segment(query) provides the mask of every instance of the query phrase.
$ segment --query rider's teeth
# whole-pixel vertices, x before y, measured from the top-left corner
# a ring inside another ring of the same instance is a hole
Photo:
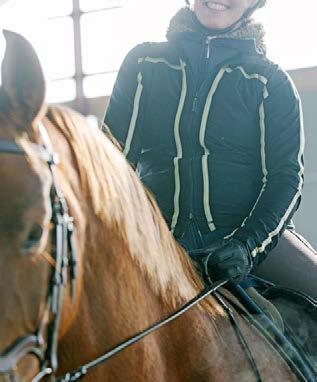
[[[211,2],[209,2],[206,4],[209,9],[221,11],[224,11],[228,8],[225,5],[217,3]]]

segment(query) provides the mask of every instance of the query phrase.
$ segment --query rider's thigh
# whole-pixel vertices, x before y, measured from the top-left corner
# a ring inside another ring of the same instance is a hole
[[[290,230],[286,230],[280,239],[278,244],[272,252],[268,256],[253,272],[254,275],[263,278],[276,284],[304,292],[317,300],[317,284],[316,280],[317,274],[317,253],[303,238],[294,231]]]

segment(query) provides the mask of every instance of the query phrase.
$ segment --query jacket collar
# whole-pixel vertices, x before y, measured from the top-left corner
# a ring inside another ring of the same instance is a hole
[[[214,44],[220,43],[227,45],[233,45],[234,49],[239,49],[241,53],[265,54],[266,50],[264,39],[265,32],[262,24],[258,23],[255,23],[253,19],[246,19],[239,27],[232,31],[221,35],[212,35],[209,30],[200,24],[193,11],[187,8],[181,8],[171,20],[166,36],[169,42],[179,42],[183,40],[190,40],[199,42],[204,41],[209,37]]]

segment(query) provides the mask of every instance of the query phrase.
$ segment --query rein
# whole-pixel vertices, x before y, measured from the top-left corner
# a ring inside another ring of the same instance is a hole
[[[73,382],[78,380],[85,376],[89,370],[102,364],[114,356],[142,339],[148,335],[182,315],[190,309],[206,298],[211,294],[216,292],[219,288],[225,285],[229,280],[225,280],[216,283],[203,289],[197,296],[188,302],[175,312],[164,319],[161,320],[146,329],[127,339],[119,344],[108,351],[103,355],[90,362],[89,362],[73,371],[65,374],[65,375],[59,378],[56,382]]]

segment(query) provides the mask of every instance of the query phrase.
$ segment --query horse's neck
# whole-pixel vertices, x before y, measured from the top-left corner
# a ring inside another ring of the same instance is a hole
[[[87,247],[84,262],[83,283],[80,298],[80,305],[73,324],[59,344],[59,356],[61,372],[66,372],[103,354],[108,349],[165,317],[169,313],[161,298],[154,293],[144,275],[129,254],[125,252],[124,244],[110,247],[104,241],[104,251],[100,252],[90,246]],[[193,365],[188,364],[187,358],[193,349],[201,354],[205,351],[217,353],[217,345],[213,340],[215,334],[213,321],[209,315],[195,308],[176,321],[165,326],[158,331],[122,353],[104,366],[96,369],[96,374],[88,374],[87,381],[105,380],[105,375],[112,375],[111,370],[116,369],[115,377],[109,380],[117,381],[136,380],[143,382],[151,380],[170,380],[169,375],[175,375],[175,381],[181,381],[185,379],[186,373],[192,373]],[[176,365],[182,365],[183,370],[175,370]],[[204,348],[207,342],[209,349]]]
[[[83,258],[82,280],[80,286],[79,305],[72,324],[66,332],[59,346],[59,358],[62,362],[62,369],[68,370],[84,360],[82,351],[76,353],[75,349],[85,349],[85,357],[91,359],[101,354],[116,344],[140,331],[165,316],[167,312],[161,300],[151,289],[146,279],[137,265],[126,251],[123,244],[118,243],[110,247],[109,239],[100,237],[98,243],[94,243],[94,246],[87,244]]]
[[[88,245],[86,249],[79,308],[73,324],[59,344],[59,356],[61,372],[66,372],[105,353],[110,348],[156,322],[172,312],[166,310],[166,306],[161,299],[150,287],[148,281],[137,265],[126,251],[124,245],[119,243],[110,247],[104,239],[104,251],[97,251],[96,247],[100,248],[101,241],[94,247]],[[203,380],[210,380],[210,369],[220,353],[224,354],[223,345],[216,342],[215,318],[198,308],[193,308],[190,312],[165,326],[155,333],[131,347],[129,351],[125,351],[103,366],[96,369],[95,373],[88,373],[87,381],[105,380],[107,375],[111,381],[119,381],[136,380],[142,382],[146,382],[150,380],[161,381],[170,381],[170,375],[174,376],[174,381],[184,381],[190,374],[189,381]],[[197,368],[196,361],[201,364],[202,368],[197,374]],[[220,370],[225,367],[225,357],[222,362]],[[113,369],[117,370],[112,374]]]

